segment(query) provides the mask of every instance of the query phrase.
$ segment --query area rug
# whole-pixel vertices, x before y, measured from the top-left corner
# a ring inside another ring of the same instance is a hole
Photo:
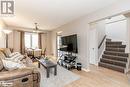
[[[46,76],[46,69],[45,71],[44,67],[41,66],[40,72],[41,74],[41,80],[40,87],[63,87],[68,84],[79,79],[80,77],[72,72],[58,65],[57,68],[57,76],[54,76],[53,68],[50,72],[50,76],[48,79]]]

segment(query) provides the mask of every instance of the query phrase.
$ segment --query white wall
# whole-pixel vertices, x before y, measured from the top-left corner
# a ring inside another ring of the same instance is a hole
[[[130,53],[130,37],[129,39],[130,35],[130,16],[126,16],[127,18],[126,17],[127,23],[127,38],[126,51],[124,52],[129,53]]]
[[[90,29],[96,29],[97,34],[96,32],[97,36],[96,35],[97,38],[97,46],[98,44],[98,47],[106,33],[105,32],[105,20],[101,20],[103,21],[98,21],[90,24]]]
[[[59,28],[56,30],[52,32],[52,41],[53,53],[56,57],[56,33],[59,31],[64,31],[60,34],[63,36],[72,35],[73,34],[77,34],[78,49],[78,61],[83,63],[83,67],[89,66],[87,65],[88,63],[87,57],[87,53],[88,49],[86,49],[87,47],[87,43],[86,45],[87,41],[87,37],[88,33],[87,35],[88,24],[85,22],[81,21],[77,21],[63,26],[60,28]],[[87,26],[84,26],[85,25]]]
[[[120,21],[112,23],[106,24],[106,32],[107,38],[109,38],[113,40],[114,41],[124,41],[122,42],[126,43],[127,36],[126,38],[127,30],[127,21],[125,20],[121,21]]]
[[[98,21],[97,24],[97,31],[98,37],[97,35],[98,39],[98,45],[97,45],[98,47],[101,43],[103,39],[106,34],[105,29],[105,20],[101,20],[103,21]],[[104,45],[105,47],[104,41],[101,46],[99,46],[101,47],[97,49],[98,51],[97,55],[98,53],[97,58],[97,60],[96,60],[98,63],[100,56],[101,58],[102,53],[104,50]]]
[[[1,30],[0,32],[0,48],[5,48],[6,46],[6,36]]]
[[[94,23],[90,25],[90,32],[89,36],[90,34],[89,39],[90,39],[89,42],[89,56],[90,54],[89,59],[90,64],[92,64],[96,65],[97,63],[96,64],[97,57],[98,53],[97,55],[98,45],[98,40],[96,39],[98,39],[97,35],[98,37],[97,33],[98,35],[97,30],[97,23]]]
[[[117,3],[113,5],[97,11],[91,14],[85,16],[73,21],[72,22],[67,24],[60,27],[55,30],[53,30],[52,35],[52,51],[55,56],[56,54],[56,32],[61,31],[62,29],[63,33],[63,34],[67,35],[77,33],[78,35],[78,48],[79,50],[78,57],[83,65],[84,68],[88,68],[89,66],[89,26],[90,22],[91,22],[105,18],[107,18],[111,16],[117,15],[122,13],[130,11],[130,0],[124,0],[120,1]]]
[[[105,32],[105,20],[101,20],[103,21],[99,21],[97,22],[97,26],[98,38],[98,47],[104,37],[106,33]]]
[[[89,49],[86,48],[89,48],[87,40],[89,40],[86,38],[89,38],[89,35],[87,31],[90,31],[88,30],[89,28],[89,23],[88,25],[87,21],[79,20],[80,21],[76,21],[65,25],[59,28],[52,32],[52,47],[54,56],[58,56],[56,54],[57,50],[56,52],[57,48],[56,50],[56,33],[60,31],[61,31],[63,32],[59,35],[65,36],[75,34],[77,34],[78,38],[77,37],[78,41],[77,39],[78,43],[78,61],[82,63],[83,65],[83,67],[87,67],[89,63],[89,57],[88,59],[89,55],[88,57],[89,53]],[[105,22],[103,21],[99,21],[101,22],[97,22],[95,27],[97,30],[98,35],[97,38],[98,39],[97,45],[98,47],[98,45],[101,41],[103,38],[105,34]],[[101,52],[100,50],[99,55]],[[97,54],[98,56],[98,53]]]
[[[4,29],[6,25],[4,23],[2,19],[0,19],[0,48],[5,48],[6,46],[6,36],[2,31],[2,29]]]
[[[95,36],[93,35],[94,36],[90,35],[90,43],[89,47],[93,47],[89,49],[91,50],[88,51],[93,51],[90,49],[94,48],[94,52],[96,53],[90,52],[90,53],[94,55],[90,55],[89,59],[90,58],[93,58],[91,56],[95,55],[95,60],[96,62],[94,63],[98,64],[99,57],[101,54],[104,48],[104,44],[103,43],[99,49],[98,48],[98,47],[102,41],[105,35],[105,20],[100,21],[96,22],[90,24],[90,32],[92,29],[96,29],[95,33],[96,31],[95,35],[96,34],[95,40],[93,42],[91,41],[91,37]],[[96,45],[94,46],[91,45]]]

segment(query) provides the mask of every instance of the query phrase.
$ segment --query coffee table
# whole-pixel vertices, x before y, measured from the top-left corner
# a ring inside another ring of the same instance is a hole
[[[53,61],[43,59],[42,57],[41,59],[37,59],[38,61],[38,65],[39,69],[41,64],[46,70],[47,76],[48,79],[49,77],[50,69],[53,68],[54,68],[54,74],[56,77],[57,73],[57,64],[52,62]]]

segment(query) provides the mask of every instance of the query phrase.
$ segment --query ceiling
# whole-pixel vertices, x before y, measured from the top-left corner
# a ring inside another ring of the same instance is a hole
[[[30,28],[30,29],[35,27],[34,24],[36,21],[38,24],[40,29],[47,30],[51,30],[56,28],[80,17],[88,14],[97,10],[105,7],[117,2],[118,0],[15,0],[15,15],[11,17],[4,17],[3,19],[7,25],[13,27]]]

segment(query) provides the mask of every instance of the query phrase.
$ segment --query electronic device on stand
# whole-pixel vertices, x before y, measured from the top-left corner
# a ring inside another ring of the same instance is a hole
[[[62,45],[63,46],[59,48],[61,49],[57,49],[62,52],[60,58],[58,60],[58,64],[68,69],[72,69],[76,67],[76,61],[77,57],[76,54],[78,53],[77,40],[77,34],[75,34],[73,35],[61,37]]]

